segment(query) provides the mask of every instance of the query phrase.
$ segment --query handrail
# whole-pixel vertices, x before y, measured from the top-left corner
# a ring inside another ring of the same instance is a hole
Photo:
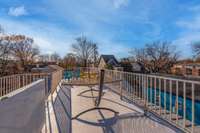
[[[199,113],[200,103],[200,97],[198,96],[200,89],[200,81],[193,80],[187,79],[181,79],[179,78],[159,75],[138,73],[125,72],[116,70],[111,70],[105,69],[105,78],[104,85],[108,87],[120,95],[121,99],[126,100],[129,102],[135,103],[141,107],[146,111],[150,112],[158,116],[172,124],[186,131],[190,132],[194,132],[196,125],[200,125],[200,117]],[[91,73],[96,71],[98,75],[101,68],[79,68],[80,70],[86,73],[88,72]],[[77,79],[72,76],[70,79],[66,80],[67,83],[75,83],[84,80],[81,76]],[[114,82],[110,84],[106,84],[106,80],[115,81],[119,82]],[[88,80],[90,80],[86,78],[86,85]],[[199,107],[197,111],[197,106]],[[78,69],[78,68],[74,69],[74,70]]]

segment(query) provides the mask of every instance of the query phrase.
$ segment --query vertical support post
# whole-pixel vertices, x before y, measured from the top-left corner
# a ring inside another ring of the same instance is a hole
[[[0,98],[2,95],[2,78],[0,78]]]
[[[177,79],[176,84],[176,124],[178,124],[179,110],[179,101],[178,103],[179,97],[179,83]]]
[[[170,120],[172,120],[172,80],[170,80],[170,106],[169,104],[170,108],[169,111],[170,109]]]
[[[139,100],[141,100],[141,76],[142,75],[138,74],[138,92]]]
[[[152,95],[153,91],[152,86],[152,77],[150,77],[150,109],[152,109],[153,102],[152,98],[153,100]]]
[[[132,102],[134,101],[133,94],[134,96],[133,91],[133,86],[134,88],[133,81],[133,74],[131,72],[131,82],[130,80],[131,88],[131,98]]]
[[[195,117],[195,105],[194,107],[195,101],[195,95],[194,91],[195,91],[194,87],[194,83],[192,83],[192,133],[194,132],[194,128],[195,120],[194,121]]]
[[[96,103],[97,108],[100,104],[103,90],[104,78],[104,76],[105,70],[102,69],[100,73],[100,77],[99,90],[99,94],[98,98],[96,102]]]
[[[183,109],[183,118],[184,116],[183,121],[183,128],[185,128],[186,120],[186,83],[184,81],[184,87],[183,85],[184,88],[183,93],[184,97],[183,95],[184,98]]]
[[[157,107],[157,92],[156,91],[157,87],[156,83],[158,82],[156,82],[157,78],[155,76],[154,81],[154,104],[156,109]]]
[[[122,101],[122,87],[123,83],[122,85],[123,81],[122,76],[123,78],[122,74],[124,73],[120,72],[119,75],[120,73],[120,98]]]
[[[164,107],[165,117],[167,112],[166,103],[166,93],[167,95],[166,88],[166,79],[164,79]]]
[[[148,84],[149,80],[148,76],[146,77],[147,79],[146,83],[147,93],[147,106],[148,108],[149,100],[149,88]]]
[[[161,83],[161,79],[159,77],[159,113],[161,116],[161,108],[162,110],[161,103],[161,97],[162,99],[161,94],[161,86],[162,88]]]
[[[144,98],[144,77],[142,73],[141,78],[142,76],[141,88],[142,92],[141,90],[142,94],[141,97],[143,102]]]

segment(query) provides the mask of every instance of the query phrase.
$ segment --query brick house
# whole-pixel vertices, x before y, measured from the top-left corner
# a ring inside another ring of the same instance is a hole
[[[186,64],[177,64],[172,67],[172,74],[180,75],[184,76],[188,76],[199,77],[200,75],[200,63],[186,63],[188,64],[184,63]]]

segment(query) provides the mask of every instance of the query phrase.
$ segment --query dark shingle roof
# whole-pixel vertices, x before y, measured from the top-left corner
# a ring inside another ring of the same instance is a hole
[[[114,55],[101,55],[100,59],[100,61],[102,57],[103,59],[106,63],[107,64],[110,60],[114,60],[116,63],[118,67],[120,65],[118,61],[117,60]]]

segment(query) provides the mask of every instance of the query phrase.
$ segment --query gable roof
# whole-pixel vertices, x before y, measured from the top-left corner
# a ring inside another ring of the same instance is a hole
[[[100,60],[103,59],[107,65],[108,64],[112,63],[113,60],[115,63],[111,65],[117,66],[120,66],[119,62],[117,60],[114,55],[101,55],[100,58]],[[115,65],[115,64],[116,64],[117,65]]]

